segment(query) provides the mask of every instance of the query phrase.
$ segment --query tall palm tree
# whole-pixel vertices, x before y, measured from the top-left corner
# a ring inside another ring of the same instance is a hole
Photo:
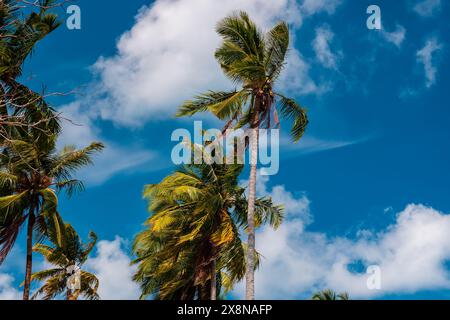
[[[95,300],[99,299],[97,291],[99,285],[99,281],[95,275],[86,271],[81,269],[82,265],[86,262],[90,253],[96,244],[97,236],[91,231],[89,235],[90,241],[87,245],[83,244],[73,227],[60,221],[57,225],[53,224],[50,226],[49,238],[53,245],[51,246],[39,243],[34,246],[33,251],[37,252],[43,255],[46,261],[55,266],[54,268],[37,272],[32,275],[31,281],[45,281],[44,285],[33,294],[32,300],[42,295],[44,300],[49,300],[65,293],[66,300],[77,300],[80,295],[89,300]],[[72,271],[76,271],[79,282],[75,288],[68,285],[73,278]],[[55,226],[61,227],[61,230],[54,229]]]
[[[26,267],[23,298],[28,301],[29,297],[32,265],[33,234],[40,239],[48,235],[48,225],[53,221],[60,221],[57,209],[58,199],[56,191],[65,190],[69,196],[75,192],[83,190],[84,186],[82,182],[73,178],[74,172],[82,167],[92,163],[91,155],[103,149],[103,144],[96,142],[83,149],[78,150],[71,146],[67,146],[58,154],[55,147],[56,135],[45,139],[36,139],[35,135],[31,133],[20,140],[8,140],[0,155],[0,263],[2,263],[12,248],[22,226],[27,222]]]
[[[231,289],[234,283],[241,280],[245,273],[245,249],[239,237],[239,227],[247,228],[246,202],[244,189],[238,185],[238,177],[242,169],[241,165],[197,164],[183,166],[157,184],[145,186],[144,196],[149,202],[149,211],[154,214],[145,222],[147,229],[136,236],[133,248],[137,258],[134,262],[139,265],[134,280],[141,284],[142,292],[142,299],[153,293],[157,299],[165,299],[188,300],[197,298],[203,300],[209,299],[214,300],[218,297],[222,287],[226,291]],[[281,222],[283,210],[281,206],[275,206],[269,198],[257,199],[257,224],[269,223],[276,228]]]
[[[60,129],[58,116],[41,95],[33,91],[18,81],[21,75],[24,62],[29,57],[37,43],[60,25],[55,15],[46,10],[55,4],[56,0],[41,0],[30,10],[26,9],[16,0],[1,0],[0,5],[0,158],[0,265],[11,250],[22,226],[27,220],[27,257],[23,299],[29,299],[30,283],[32,267],[32,254],[33,234],[42,237],[47,234],[46,226],[54,219],[58,220],[57,197],[54,190],[65,189],[69,194],[84,187],[80,182],[72,178],[72,173],[78,168],[91,162],[90,154],[103,148],[101,144],[95,143],[85,149],[77,150],[72,147],[65,148],[59,156],[55,152],[55,142]]]
[[[254,300],[255,229],[254,219],[258,149],[259,138],[258,129],[262,127],[269,128],[273,122],[278,126],[278,114],[293,121],[291,133],[295,143],[302,137],[308,122],[305,110],[292,99],[274,91],[275,84],[285,64],[285,60],[289,45],[289,30],[286,22],[280,22],[265,34],[260,31],[244,11],[227,17],[218,23],[217,31],[223,40],[222,45],[215,51],[215,56],[220,64],[225,75],[241,88],[230,92],[216,91],[210,91],[184,103],[179,109],[177,116],[191,116],[198,112],[209,111],[222,120],[227,120],[224,130],[231,128],[249,127],[250,133],[250,169],[248,208],[248,241],[246,287],[246,300]]]
[[[325,289],[325,290],[317,292],[313,295],[311,299],[314,300],[349,300],[349,296],[348,293],[339,293],[339,294],[330,289]]]

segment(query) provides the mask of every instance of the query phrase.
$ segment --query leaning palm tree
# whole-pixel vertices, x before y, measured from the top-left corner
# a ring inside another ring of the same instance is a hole
[[[245,248],[239,237],[239,229],[248,227],[247,221],[245,191],[237,182],[242,169],[242,165],[206,164],[194,164],[181,167],[174,173],[165,178],[158,184],[145,186],[144,197],[149,200],[149,209],[153,214],[146,222],[147,229],[136,236],[133,249],[137,257],[135,261],[138,265],[134,280],[141,284],[142,292],[141,299],[153,294],[158,299],[190,300],[195,299],[205,300],[209,299],[214,300],[220,295],[222,287],[226,293],[233,285],[245,276]],[[256,214],[257,224],[268,223],[276,227],[282,222],[283,207],[272,204],[270,198],[262,198],[257,200]]]
[[[86,245],[82,243],[78,235],[74,229],[70,224],[65,224],[61,221],[56,224],[51,224],[49,238],[53,246],[40,243],[34,246],[33,251],[37,252],[43,255],[46,261],[55,267],[34,273],[31,278],[32,281],[44,281],[44,284],[33,294],[32,300],[42,296],[44,300],[49,300],[65,293],[66,300],[76,300],[82,295],[85,299],[94,300],[100,299],[97,292],[99,281],[95,275],[80,268],[87,260],[90,253],[96,244],[97,236],[91,231],[88,237],[92,240]],[[56,231],[55,226],[62,229]]]
[[[262,127],[269,128],[273,122],[278,128],[279,120],[278,114],[293,121],[293,125],[291,131],[293,139],[296,143],[302,137],[308,122],[305,110],[292,99],[274,91],[274,87],[283,69],[289,44],[289,30],[286,23],[280,22],[265,34],[260,31],[244,11],[225,18],[217,24],[217,31],[223,40],[222,45],[215,51],[215,56],[220,64],[225,75],[241,88],[230,92],[216,91],[210,91],[184,103],[178,111],[177,116],[191,116],[198,112],[209,111],[222,120],[227,121],[223,129],[248,127],[250,134],[250,162],[251,166],[249,184],[248,211],[248,241],[246,287],[246,299],[250,300],[254,299],[255,230],[254,222],[257,164],[258,158],[258,129]]]
[[[56,191],[65,190],[69,196],[75,192],[83,190],[84,186],[82,182],[73,178],[73,174],[79,169],[92,163],[91,155],[103,149],[103,144],[96,142],[83,149],[78,150],[72,146],[67,146],[57,154],[55,144],[57,136],[52,136],[45,139],[36,136],[33,129],[24,137],[18,136],[4,143],[4,147],[0,155],[0,263],[2,263],[12,248],[22,226],[27,222],[26,257],[26,267],[23,298],[28,301],[29,297],[32,268],[32,252],[34,235],[41,239],[48,235],[48,225],[54,221],[61,221],[57,210],[58,198]]]
[[[348,293],[339,293],[339,294],[330,289],[325,289],[325,290],[317,292],[313,295],[311,299],[314,300],[349,300],[349,296]]]

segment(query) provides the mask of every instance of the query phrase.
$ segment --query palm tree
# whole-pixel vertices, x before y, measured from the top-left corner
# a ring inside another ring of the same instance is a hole
[[[337,293],[330,289],[325,289],[325,290],[317,292],[313,295],[311,299],[314,300],[349,300],[349,296],[348,293],[341,293],[337,294]]]
[[[55,4],[55,0],[40,0],[32,10],[26,10],[15,0],[2,0],[0,4],[0,144],[1,151],[0,158],[0,263],[2,263],[13,246],[22,225],[27,221],[27,258],[24,288],[24,299],[28,299],[32,266],[32,251],[33,233],[41,237],[46,235],[46,225],[53,219],[58,219],[57,198],[52,186],[58,190],[65,189],[70,193],[83,187],[80,182],[71,178],[72,173],[78,168],[91,162],[90,154],[104,147],[97,142],[82,150],[76,150],[72,147],[68,147],[59,155],[55,155],[55,142],[60,129],[58,116],[40,94],[36,93],[16,80],[22,75],[22,66],[33,50],[36,44],[60,25],[55,15],[47,12],[48,8]]]
[[[218,23],[217,31],[223,40],[222,45],[215,51],[215,56],[220,64],[225,75],[241,88],[230,92],[216,91],[210,91],[184,103],[179,109],[177,116],[191,116],[199,112],[207,111],[211,112],[220,119],[227,121],[223,129],[233,128],[250,127],[250,162],[251,166],[249,184],[248,210],[248,241],[246,287],[246,300],[254,300],[255,229],[254,220],[256,180],[258,153],[258,129],[262,127],[270,128],[272,118],[278,127],[278,114],[293,121],[291,132],[294,142],[300,141],[308,122],[305,110],[292,99],[274,91],[274,87],[285,64],[285,59],[289,44],[289,30],[286,22],[280,22],[265,34],[260,31],[244,11],[227,17]]]
[[[48,300],[52,299],[65,292],[66,300],[77,300],[80,295],[89,300],[95,300],[99,299],[97,292],[99,281],[95,275],[80,268],[85,263],[97,240],[97,236],[92,232],[89,233],[90,242],[86,245],[83,244],[73,227],[60,221],[56,226],[61,227],[61,230],[54,230],[55,223],[50,227],[49,238],[53,246],[38,243],[34,246],[33,251],[37,252],[43,255],[46,261],[55,266],[54,268],[37,272],[32,275],[31,281],[45,281],[44,285],[36,291],[32,298],[34,299],[44,294],[43,299]],[[79,277],[79,282],[76,287],[69,286],[70,281],[74,279],[72,272],[74,270]]]
[[[58,198],[55,191],[65,190],[69,196],[75,192],[83,190],[84,186],[82,182],[73,178],[74,172],[82,167],[92,163],[91,155],[103,149],[103,144],[96,142],[83,149],[79,150],[72,146],[65,147],[60,153],[56,153],[55,146],[56,136],[47,137],[47,139],[37,138],[35,130],[31,130],[25,137],[17,137],[23,140],[9,140],[5,142],[0,158],[0,263],[2,263],[12,248],[22,226],[27,222],[26,267],[23,298],[28,301],[29,297],[32,265],[33,234],[40,239],[48,234],[48,225],[53,221],[61,221],[57,210]]]
[[[37,42],[43,39],[61,25],[61,22],[57,21],[57,17],[54,13],[49,13],[48,9],[55,4],[56,0],[41,0],[39,6],[33,6],[38,9],[38,12],[26,8],[16,0],[2,0],[0,4],[0,59],[1,63],[0,72],[2,84],[13,86],[17,79],[22,73],[22,67],[26,59],[32,52]]]
[[[59,132],[59,125],[55,112],[45,101],[42,96],[16,80],[22,75],[22,68],[25,61],[30,55],[38,41],[42,39],[57,28],[61,24],[56,20],[56,15],[47,12],[47,8],[54,4],[55,0],[43,0],[39,2],[41,6],[38,12],[24,10],[22,5],[19,5],[17,0],[2,0],[0,4],[0,125],[0,143],[8,139],[11,127],[26,127],[33,126],[40,130],[41,135],[49,135]]]
[[[154,214],[144,223],[148,228],[136,236],[134,243],[133,250],[137,257],[135,261],[139,266],[134,278],[141,285],[143,298],[153,294],[158,299],[192,300],[196,298],[202,300],[210,299],[215,300],[220,294],[222,287],[226,291],[230,290],[235,283],[243,278],[245,273],[245,248],[239,237],[239,227],[248,228],[247,222],[245,190],[238,185],[238,178],[243,166],[238,165],[204,164],[197,165],[191,164],[180,168],[157,184],[145,186],[144,196],[149,202],[149,211]],[[281,206],[275,206],[269,198],[257,199],[256,224],[269,223],[276,228],[281,222],[283,210]]]

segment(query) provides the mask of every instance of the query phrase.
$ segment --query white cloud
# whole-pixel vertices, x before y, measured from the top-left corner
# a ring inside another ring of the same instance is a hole
[[[304,0],[302,5],[301,6],[301,7],[305,13],[309,14],[313,14],[324,11],[330,14],[334,13],[336,9],[342,2],[342,0]]]
[[[116,236],[115,240],[111,241],[103,240],[98,242],[96,255],[88,260],[86,267],[94,273],[100,281],[99,292],[101,299],[108,300],[124,300],[137,299],[140,295],[140,291],[138,285],[132,281],[132,277],[135,271],[135,267],[130,265],[131,259],[124,250],[125,242],[122,238]]]
[[[271,197],[274,204],[283,204],[284,206],[285,212],[288,217],[296,213],[299,218],[298,214],[300,211],[303,222],[311,223],[311,217],[309,211],[309,205],[310,203],[307,197],[302,193],[297,199],[292,192],[286,190],[284,185],[279,185],[273,186],[269,191],[268,185],[269,179],[270,179],[268,175],[261,175],[261,170],[257,170],[257,175],[256,192],[258,197],[267,196]],[[248,180],[242,180],[240,185],[247,186],[248,184]]]
[[[208,89],[215,89],[232,87],[231,83],[224,77],[217,63],[214,59],[213,53],[220,41],[214,29],[217,22],[225,16],[236,10],[245,10],[265,30],[281,19],[286,20],[295,28],[300,26],[304,17],[320,12],[333,13],[341,1],[312,1],[306,0],[301,3],[291,0],[264,1],[258,0],[226,0],[218,2],[207,0],[187,0],[181,1],[157,0],[152,5],[142,8],[137,16],[135,25],[121,36],[117,44],[117,54],[112,57],[101,57],[93,67],[99,79],[97,90],[102,98],[96,106],[101,117],[124,125],[139,125],[150,119],[154,120],[172,116],[180,102]],[[316,93],[323,88],[315,84],[308,74],[308,66],[296,48],[292,50],[286,73],[295,78],[289,85],[295,84],[297,91],[303,93]]]
[[[330,45],[334,38],[334,34],[328,26],[323,26],[316,29],[316,34],[315,38],[312,43],[316,57],[321,64],[327,68],[336,69],[340,54],[336,54],[331,51]]]
[[[413,10],[418,14],[423,17],[429,17],[433,16],[436,12],[440,10],[441,6],[441,0],[425,0],[418,2],[413,8]]]
[[[79,174],[81,179],[92,185],[100,184],[108,179],[116,173],[125,170],[131,171],[136,170],[144,164],[156,158],[155,153],[138,147],[131,146],[131,143],[125,146],[119,145],[104,138],[103,134],[94,124],[95,115],[81,108],[80,102],[74,102],[74,103],[63,106],[57,111],[62,112],[62,116],[71,120],[71,122],[67,121],[63,121],[63,129],[59,140],[58,141],[60,147],[67,145],[75,145],[80,148],[84,147],[95,141],[102,141],[105,145],[105,149],[99,154],[94,156],[94,165],[82,169]]]
[[[11,275],[4,273],[0,273],[0,300],[19,300],[21,299],[21,295],[19,291],[15,288],[14,283],[14,279]]]
[[[369,140],[375,138],[375,135],[369,135],[364,137],[356,139],[350,140],[332,140],[322,139],[317,137],[311,136],[307,136],[303,137],[299,143],[293,144],[291,139],[286,136],[281,136],[281,144],[287,151],[291,151],[294,153],[292,155],[304,154],[308,154],[330,150],[342,148],[353,145],[361,143]],[[290,156],[290,154],[287,155]]]
[[[139,298],[140,294],[140,290],[138,285],[131,280],[136,268],[130,265],[131,260],[126,249],[127,244],[125,240],[117,236],[112,241],[102,240],[97,243],[95,253],[87,261],[85,268],[96,275],[100,281],[99,292],[100,298],[104,300],[135,299]],[[9,273],[0,273],[0,300],[4,300],[21,299],[22,294],[18,289],[14,287],[14,279],[10,274],[17,275],[19,271],[23,267],[22,263],[24,258],[21,253],[16,250],[13,257],[10,256],[6,261],[7,265],[1,267],[6,267]],[[34,271],[48,269],[53,266],[46,261],[39,259],[34,262]],[[38,288],[37,284],[32,288]],[[20,261],[17,261],[20,255]]]
[[[434,59],[435,57],[435,53],[443,48],[442,44],[438,42],[437,38],[432,38],[427,40],[425,46],[417,52],[416,56],[419,63],[423,65],[426,79],[426,87],[429,88],[435,83],[436,79],[437,68]]]
[[[384,30],[382,31],[382,35],[385,40],[393,44],[398,48],[400,48],[405,38],[406,34],[406,28],[401,25],[397,24],[395,30],[391,32]]]
[[[309,221],[305,217],[309,216],[309,200],[302,194],[301,197],[291,199],[298,202],[296,210],[288,210],[287,220],[276,232],[267,226],[258,232],[257,241],[257,249],[263,256],[262,265],[255,275],[257,299],[284,299],[309,298],[314,291],[326,288],[348,292],[352,298],[370,298],[392,293],[412,293],[422,290],[450,289],[450,275],[444,264],[450,259],[450,216],[426,206],[410,204],[396,216],[396,222],[379,232],[372,232],[368,230],[358,230],[355,238],[339,237],[330,237],[324,233],[307,231]],[[381,271],[381,290],[368,290],[366,283],[369,275],[364,272],[358,273],[349,270],[349,265],[359,263],[365,266],[377,264]],[[259,191],[267,191],[268,179],[260,180]],[[235,294],[240,297],[243,295],[243,282],[236,287]],[[289,199],[293,196],[282,187],[283,192]],[[275,186],[270,192],[272,196],[279,186]],[[272,275],[282,275],[282,281]]]
[[[292,50],[288,53],[287,60],[287,64],[288,66],[280,76],[281,88],[290,92],[294,92],[297,94],[306,95],[310,94],[321,95],[331,90],[332,85],[328,82],[319,84],[314,81],[309,75],[310,66],[298,50]]]

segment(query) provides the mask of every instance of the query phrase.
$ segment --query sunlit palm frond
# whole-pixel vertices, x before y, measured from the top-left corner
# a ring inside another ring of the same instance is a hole
[[[184,116],[191,116],[199,112],[210,111],[220,119],[231,119],[235,114],[239,114],[243,106],[246,102],[250,94],[245,90],[240,91],[220,92],[210,91],[204,94],[196,96],[194,100],[188,100],[180,107],[176,115],[179,117]]]

